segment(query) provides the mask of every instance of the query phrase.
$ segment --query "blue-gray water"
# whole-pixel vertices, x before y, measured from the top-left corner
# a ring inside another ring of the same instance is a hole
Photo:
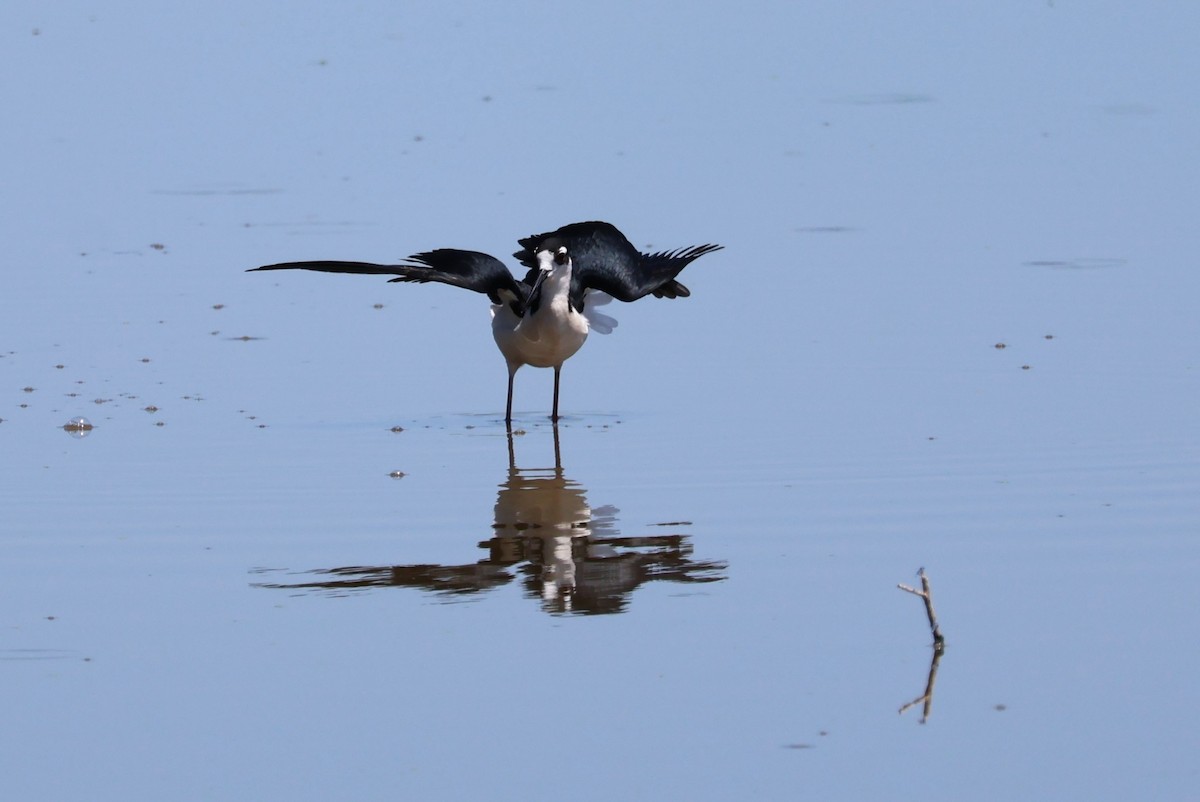
[[[1200,485],[1197,271],[1198,12],[1187,5],[1057,3],[805,4],[264,4],[8,3],[0,14],[3,281],[0,315],[0,792],[4,799],[553,799],[1187,798],[1196,786]],[[330,258],[388,261],[440,246],[510,254],[518,237],[584,219],[610,219],[646,250],[721,242],[682,275],[692,298],[609,306],[621,327],[591,340],[563,371],[563,425],[549,426],[550,373],[526,369],[517,376],[517,435],[504,436],[504,365],[489,337],[486,300],[450,287],[389,285],[382,278],[242,272],[270,261]],[[927,722],[921,704],[933,651],[921,601],[895,588],[926,568],[946,639]],[[79,415],[96,426],[82,438],[60,428]]]

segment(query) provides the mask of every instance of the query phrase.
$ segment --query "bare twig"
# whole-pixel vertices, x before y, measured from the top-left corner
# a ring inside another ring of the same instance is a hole
[[[906,585],[898,583],[898,588],[916,595],[923,599],[934,640],[935,649],[941,651],[944,647],[944,638],[940,631],[933,605],[930,582],[922,567],[918,572],[922,585],[922,591]]]

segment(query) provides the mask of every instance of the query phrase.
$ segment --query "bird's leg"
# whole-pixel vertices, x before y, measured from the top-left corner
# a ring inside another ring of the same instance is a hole
[[[554,366],[554,379],[553,402],[551,420],[555,422],[559,421],[559,415],[558,411],[559,405],[559,389],[561,365]]]
[[[555,466],[556,476],[561,477],[563,470],[562,466],[560,442],[557,420],[552,425],[555,460]]]
[[[508,372],[507,395],[505,423],[511,430],[512,416],[512,407],[514,383],[515,374],[519,366],[512,363],[508,363]]]

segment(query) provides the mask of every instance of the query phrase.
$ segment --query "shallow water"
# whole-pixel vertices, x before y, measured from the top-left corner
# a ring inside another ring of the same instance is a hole
[[[204,12],[18,3],[6,12],[0,67],[21,124],[2,128],[5,262],[0,318],[0,669],[7,692],[0,732],[0,796],[16,799],[175,798],[882,798],[1186,798],[1195,784],[1200,429],[1196,414],[1196,188],[1193,11],[1030,3],[991,9],[776,5],[734,9],[387,6],[205,6]],[[621,327],[591,340],[563,371],[563,423],[549,424],[550,374],[527,369],[518,374],[514,436],[501,423],[505,370],[489,336],[485,300],[448,287],[391,285],[374,277],[243,273],[257,264],[303,258],[389,260],[441,245],[509,254],[519,235],[593,217],[612,220],[645,249],[722,242],[683,274],[692,298],[609,306]],[[926,701],[934,651],[921,600],[897,589],[926,569],[947,643]],[[64,431],[80,415],[93,429]]]

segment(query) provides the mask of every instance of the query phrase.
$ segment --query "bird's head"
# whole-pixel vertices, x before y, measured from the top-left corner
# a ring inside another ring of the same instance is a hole
[[[538,248],[536,253],[539,269],[542,274],[549,274],[560,268],[570,264],[570,257],[567,247],[558,238],[551,238],[544,241]]]
[[[571,260],[566,246],[560,241],[553,237],[542,242],[537,248],[536,255],[538,263],[538,274],[530,291],[526,307],[532,309],[536,309],[539,301],[539,295],[543,282],[558,271],[563,271],[571,266]]]

